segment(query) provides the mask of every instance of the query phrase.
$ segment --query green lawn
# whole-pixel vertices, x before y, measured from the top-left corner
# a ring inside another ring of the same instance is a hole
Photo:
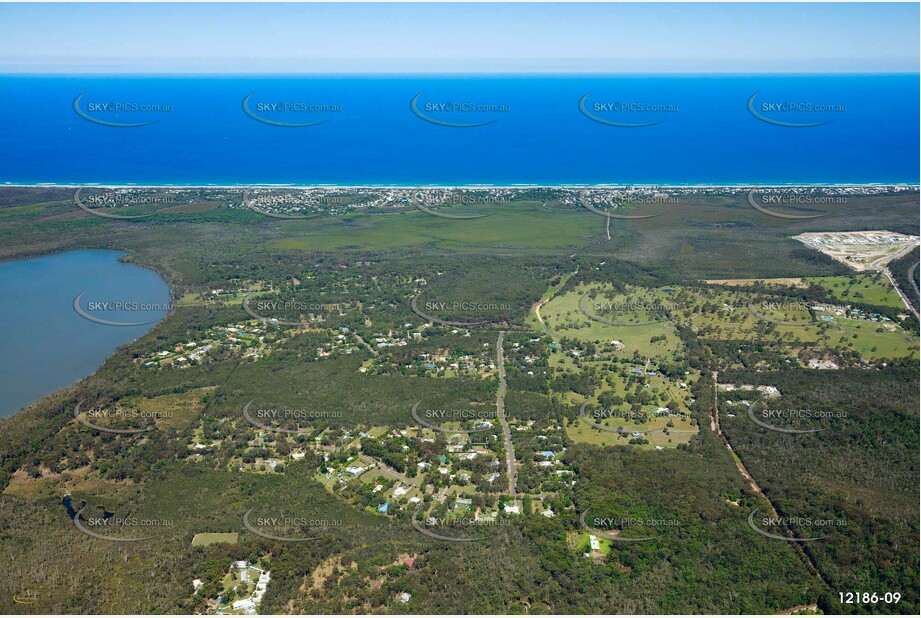
[[[635,431],[650,431],[642,435],[650,444],[634,445],[638,448],[652,449],[658,446],[665,448],[674,448],[681,444],[689,442],[696,434],[697,430],[689,419],[671,418],[652,418],[648,423],[641,424],[621,419],[608,419],[600,424],[606,425],[613,430],[622,426],[628,435],[622,436],[612,431],[604,431],[591,426],[581,418],[565,426],[566,435],[574,442],[603,446],[628,445],[632,435],[628,432]],[[674,426],[667,429],[666,425],[671,420]],[[666,434],[665,430],[671,432]]]
[[[593,289],[599,287],[579,286],[576,289],[554,298],[543,306],[541,313],[549,328],[558,335],[588,342],[602,342],[619,341],[625,346],[621,354],[628,356],[636,352],[646,357],[674,359],[681,347],[681,343],[672,324],[668,320],[651,324],[615,326],[592,319],[580,310],[579,303],[583,296]],[[628,322],[644,322],[650,317],[645,310],[603,316],[612,320]],[[664,299],[668,296],[651,290],[637,288],[636,296],[620,297],[615,302],[627,303],[640,297],[640,290],[648,294],[642,297],[648,302],[654,299]],[[655,337],[665,337],[651,344],[650,340]],[[586,301],[590,310],[593,301]]]
[[[588,532],[578,534],[572,542],[576,550],[581,553],[588,553],[590,550],[590,540]],[[599,547],[598,554],[602,556],[607,555],[611,549],[612,541],[602,536],[598,536]]]
[[[842,302],[850,302],[897,308],[904,308],[904,305],[888,280],[881,274],[861,274],[852,276],[818,277],[810,277],[804,278],[805,283],[819,286],[834,298]]]
[[[835,315],[831,322],[813,321],[807,310],[798,306],[798,301],[787,303],[783,297],[726,289],[686,289],[677,290],[674,298],[679,307],[674,313],[676,318],[691,322],[700,336],[707,339],[753,341],[774,341],[788,344],[792,350],[802,346],[817,346],[840,350],[851,349],[859,352],[863,359],[872,360],[903,357],[907,354],[918,358],[918,337],[893,323],[885,324],[868,320],[854,320]],[[800,322],[800,325],[771,324],[755,316],[747,306],[751,299],[754,309],[761,315],[774,320]]]
[[[238,533],[234,532],[235,533],[198,533],[193,537],[192,544],[193,547],[201,547],[210,545],[223,543],[236,544],[238,540]]]
[[[516,202],[497,208],[494,215],[472,220],[447,220],[416,211],[387,216],[355,215],[334,219],[319,219],[308,222],[292,222],[285,230],[293,234],[269,242],[272,248],[328,251],[342,248],[389,249],[418,245],[433,245],[448,249],[467,250],[479,248],[513,248],[530,252],[551,248],[575,247],[583,245],[585,236],[598,236],[597,217],[588,212],[555,213],[542,209],[538,202]],[[460,207],[447,211],[461,213]]]

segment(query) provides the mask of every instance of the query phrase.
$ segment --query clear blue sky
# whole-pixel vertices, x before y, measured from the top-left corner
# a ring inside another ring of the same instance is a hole
[[[0,73],[164,72],[168,73],[419,72],[918,72],[919,63],[919,5],[906,3],[776,4],[175,4],[0,4]]]

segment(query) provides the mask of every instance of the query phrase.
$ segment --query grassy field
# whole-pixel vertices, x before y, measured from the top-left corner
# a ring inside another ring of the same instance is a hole
[[[842,303],[855,303],[902,309],[904,305],[892,286],[882,274],[870,273],[841,276],[777,278],[769,279],[735,279],[711,280],[707,283],[746,287],[758,283],[768,286],[801,289],[811,286],[819,287],[829,296]]]
[[[881,274],[860,274],[852,276],[818,277],[807,277],[803,279],[806,283],[819,286],[830,295],[842,302],[849,302],[904,309],[904,305],[888,280]]]
[[[232,533],[196,533],[191,542],[192,547],[202,547],[215,544],[237,544],[239,533],[234,532]]]
[[[893,324],[854,319],[833,314],[828,322],[821,319],[822,312],[818,312],[820,319],[814,320],[801,300],[737,290],[678,288],[672,296],[677,308],[672,314],[680,320],[690,322],[700,336],[709,339],[758,342],[772,341],[789,344],[791,351],[806,345],[839,350],[855,350],[866,360],[898,358],[908,355],[918,358],[918,337]],[[794,322],[798,324],[780,324],[769,321]]]
[[[285,230],[296,233],[269,242],[271,248],[327,251],[339,249],[391,249],[427,245],[448,249],[467,250],[481,248],[501,248],[529,252],[551,249],[575,248],[584,244],[587,238],[597,237],[601,230],[596,216],[584,211],[576,211],[555,213],[542,209],[538,202],[517,202],[504,206],[493,215],[473,220],[449,220],[414,211],[384,216],[356,215],[334,219],[319,219],[315,221],[291,223]],[[446,210],[461,213],[460,208]]]
[[[204,399],[217,387],[203,387],[177,394],[170,394],[148,399],[144,398],[138,400],[135,404],[138,410],[146,414],[151,414],[159,427],[171,427],[181,430],[188,429],[195,421],[205,406]]]
[[[588,531],[583,533],[572,533],[570,540],[573,547],[580,553],[590,553],[590,540]],[[596,552],[598,556],[606,556],[611,550],[612,541],[604,537],[597,537],[599,548]]]
[[[681,346],[673,325],[669,322],[623,326],[615,326],[594,320],[580,310],[579,305],[581,298],[598,287],[580,285],[573,290],[552,299],[542,307],[541,313],[549,329],[557,335],[588,342],[602,342],[619,341],[624,345],[623,355],[630,355],[636,352],[645,357],[664,358],[674,359]],[[649,318],[645,311],[639,312],[625,312],[617,316],[604,316],[612,319],[641,322]],[[657,296],[650,294],[642,297],[651,299]],[[665,338],[651,343],[651,338]],[[626,297],[622,297],[622,302],[630,302]]]
[[[843,354],[856,353],[863,360],[874,361],[918,356],[918,336],[901,328],[898,323],[868,316],[862,319],[847,317],[842,310],[809,311],[812,305],[798,297],[734,287],[671,286],[666,290],[628,286],[623,292],[615,293],[608,286],[582,284],[564,294],[554,297],[542,306],[541,313],[553,335],[598,344],[623,344],[614,357],[624,359],[634,355],[655,360],[674,360],[681,356],[682,344],[671,322],[647,323],[662,318],[690,325],[699,337],[707,340],[781,344],[794,362],[798,353],[809,349],[811,358],[827,350]],[[871,274],[854,277],[811,278],[805,282],[819,282],[844,302],[851,301],[890,306],[900,301],[884,278],[882,283]],[[573,372],[601,361],[574,359],[570,350],[562,349],[550,354],[550,367]],[[599,321],[603,319],[638,325],[616,326]],[[562,400],[572,403],[579,398],[565,393]]]
[[[615,417],[598,419],[592,419],[595,424],[604,426],[607,430],[595,427],[581,417],[564,425],[567,435],[572,441],[601,446],[626,445],[633,436],[629,432],[643,432],[642,437],[650,442],[641,448],[672,447],[688,442],[698,431],[692,420],[689,405],[691,393],[686,383],[696,380],[698,376],[697,371],[681,380],[669,378],[659,373],[653,376],[645,375],[638,377],[632,373],[632,369],[645,367],[626,364],[614,372],[607,371],[600,387],[588,398],[573,392],[559,393],[561,401],[567,405],[578,406],[588,403],[586,411],[590,419],[593,410],[603,407],[629,413],[632,406],[628,402],[631,395],[641,392],[650,398],[649,402],[637,407],[647,415],[648,420],[641,422],[632,418]],[[599,401],[611,396],[620,398],[623,403],[602,407]],[[656,416],[658,407],[665,407],[683,416]],[[607,361],[583,361],[583,367],[604,366]],[[628,434],[624,437],[616,432],[620,427]],[[564,361],[573,362],[569,357],[558,354]],[[569,367],[561,363],[557,366],[573,370],[575,365]]]
[[[592,426],[580,418],[565,425],[567,437],[574,442],[603,446],[627,445],[632,437],[631,431],[646,431],[642,435],[644,439],[648,440],[649,444],[635,445],[637,448],[652,449],[656,447],[673,448],[690,441],[696,435],[697,430],[690,419],[668,418],[653,418],[648,423],[637,423],[620,419],[610,419],[597,423],[609,427],[611,431],[605,431]],[[628,435],[622,436],[614,431],[621,426]],[[669,421],[673,423],[673,427],[666,426]]]

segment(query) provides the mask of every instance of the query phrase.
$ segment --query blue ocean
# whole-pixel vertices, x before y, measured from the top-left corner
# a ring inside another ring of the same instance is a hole
[[[0,76],[0,182],[16,184],[273,185],[426,185],[674,184],[678,185],[919,183],[919,75],[697,76],[468,76],[98,77]]]

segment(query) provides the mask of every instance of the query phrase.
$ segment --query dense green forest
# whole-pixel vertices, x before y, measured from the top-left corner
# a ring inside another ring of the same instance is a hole
[[[237,190],[190,190],[180,201],[209,207],[170,210],[139,221],[111,221],[76,210],[70,190],[1,188],[0,193],[0,259],[15,259],[81,248],[124,248],[133,262],[155,269],[169,283],[176,307],[147,334],[117,350],[94,374],[0,421],[0,545],[10,573],[0,580],[0,611],[7,613],[213,613],[233,561],[259,562],[272,576],[259,613],[773,613],[811,604],[828,613],[918,613],[919,511],[918,362],[902,355],[870,360],[857,351],[827,353],[842,366],[833,370],[806,370],[771,326],[760,339],[722,337],[669,309],[656,310],[655,319],[669,324],[668,335],[646,335],[640,346],[672,345],[671,354],[611,351],[615,336],[579,313],[586,336],[540,328],[534,309],[539,303],[593,285],[610,298],[634,288],[679,288],[674,301],[717,293],[767,294],[761,283],[719,287],[704,280],[848,275],[848,267],[791,239],[814,223],[766,220],[746,205],[744,193],[688,197],[656,219],[604,223],[604,218],[570,205],[548,206],[551,190],[523,190],[506,212],[473,223],[444,220],[407,209],[350,210],[305,221],[277,221],[243,208]],[[498,512],[475,542],[448,542],[418,533],[409,508],[379,511],[376,496],[406,477],[432,487],[417,507],[445,518],[457,508],[436,463],[452,445],[452,458],[472,447],[488,455],[466,465],[472,509]],[[574,439],[582,401],[639,407],[668,398],[651,381],[681,382],[694,435],[677,445],[657,449],[641,436],[614,446],[597,441],[598,430]],[[917,193],[854,198],[847,217],[823,220],[828,231],[875,229],[917,233]],[[431,408],[473,410],[494,424],[462,448],[443,433],[415,431],[415,403]],[[750,512],[845,521],[816,542],[796,543],[761,535],[749,525]],[[140,541],[110,542],[81,533],[70,510],[152,522]],[[110,427],[138,431],[127,435],[93,430],[75,419],[75,405],[169,409],[167,419],[118,420]],[[243,523],[245,516],[311,519],[324,525],[291,524],[282,536],[311,537],[310,542],[287,542],[258,535]],[[778,426],[813,433],[774,432],[752,421],[742,400],[756,407],[825,412],[823,418],[782,418]],[[362,457],[379,460],[393,473],[337,486],[336,471]],[[517,496],[511,496],[496,402],[501,389],[517,468]],[[900,592],[900,604],[841,604],[839,591]],[[918,321],[890,307],[854,303],[917,336]],[[805,302],[832,302],[827,290],[771,287],[774,296]],[[305,417],[271,417],[262,428],[244,414],[248,402],[261,409],[310,411]],[[209,355],[168,364],[150,360],[187,354],[189,342],[213,341]],[[917,250],[889,266],[904,293]],[[722,301],[692,302],[694,318],[722,309]],[[197,535],[237,533],[236,542],[192,543]],[[585,550],[591,530],[602,531],[602,551]],[[504,376],[496,365],[498,333],[504,332]],[[774,386],[780,399],[744,386]],[[727,395],[717,383],[743,386]],[[502,509],[518,502],[519,514]]]
[[[919,261],[919,253],[921,249],[916,248],[903,256],[889,263],[889,269],[902,291],[909,299],[916,310],[919,309],[919,277],[921,277],[921,268],[918,267]]]
[[[781,398],[764,404],[772,409],[809,410],[813,417],[771,420],[781,428],[818,431],[798,435],[764,429],[742,413],[721,423],[742,460],[782,515],[822,520],[841,520],[842,524],[824,529],[809,528],[826,538],[803,545],[834,590],[869,589],[902,593],[905,604],[918,608],[917,585],[919,500],[918,372],[916,367],[894,367],[875,371],[843,370],[835,374],[818,371],[766,373],[743,372],[721,375],[720,379],[745,384],[769,384],[780,389]],[[902,611],[882,603],[863,610],[878,613]],[[851,608],[837,604],[837,598],[831,598],[829,608],[836,613],[849,613]]]

